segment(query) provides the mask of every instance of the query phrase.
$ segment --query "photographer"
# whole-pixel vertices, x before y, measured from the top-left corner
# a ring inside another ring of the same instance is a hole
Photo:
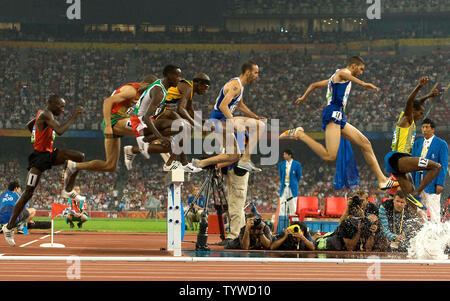
[[[256,214],[251,213],[246,216],[246,225],[242,227],[238,238],[227,242],[224,249],[237,249],[254,250],[269,249],[272,241],[272,234],[269,227]]]
[[[407,206],[406,196],[403,191],[398,190],[395,194],[393,199],[386,200],[380,207],[380,219],[383,233],[389,240],[391,249],[394,251],[406,252],[409,241],[420,226],[420,224],[416,218],[414,213],[411,212],[409,206]]]
[[[315,249],[314,244],[308,232],[306,224],[303,222],[294,222],[291,226],[285,229],[284,232],[276,236],[270,247],[271,250],[286,250],[309,251],[314,251]]]
[[[245,170],[237,167],[237,162],[228,166],[222,168],[222,170],[227,188],[227,194],[228,210],[230,218],[230,230],[226,240],[232,240],[238,237],[241,229],[245,224],[245,214],[244,209],[247,196],[249,173]],[[224,166],[226,164],[219,164],[218,167]]]
[[[205,199],[203,195],[198,198],[197,202],[194,202],[195,198],[199,191],[199,187],[195,186],[193,190],[193,195],[192,195],[188,197],[188,201],[187,203],[189,207],[186,216],[186,220],[188,225],[188,229],[190,230],[194,230],[193,223],[195,222],[199,222],[204,209],[205,203]]]
[[[337,251],[372,251],[375,244],[375,238],[378,227],[378,218],[375,214],[371,214],[366,217],[350,217],[344,220],[337,228],[334,232],[325,234],[324,236],[317,239],[315,243],[316,250]]]
[[[370,214],[374,214],[378,216],[378,208],[375,204],[368,202],[368,194],[366,191],[360,190],[351,198],[347,198],[347,206],[346,210],[342,216],[340,217],[339,224],[343,221],[349,217],[364,217]],[[354,201],[357,197],[359,200]]]

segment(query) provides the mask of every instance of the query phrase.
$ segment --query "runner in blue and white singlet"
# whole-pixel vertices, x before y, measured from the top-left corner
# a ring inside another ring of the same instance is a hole
[[[224,85],[220,91],[219,95],[216,100],[216,102],[214,106],[214,109],[210,116],[210,119],[215,119],[222,120],[227,119],[220,109],[220,107],[221,103],[225,96],[224,89],[226,84],[231,81],[234,80],[238,81],[238,82],[240,86],[240,93],[232,99],[230,103],[229,102],[228,107],[230,110],[231,114],[233,114],[236,108],[239,104],[242,98],[244,90],[244,88],[239,78],[240,77],[237,77],[233,78]]]
[[[228,81],[222,88],[218,96],[209,120],[215,124],[215,132],[223,135],[223,141],[229,141],[233,140],[233,152],[225,153],[202,160],[193,159],[193,164],[200,168],[225,162],[230,163],[239,161],[236,166],[251,172],[256,171],[262,171],[258,168],[250,161],[250,154],[255,148],[265,126],[264,120],[267,118],[258,115],[253,112],[244,104],[243,100],[244,86],[254,81],[258,78],[259,68],[257,64],[251,61],[247,61],[241,65],[241,73],[239,77],[235,77]],[[251,131],[248,144],[244,147],[244,134],[250,125],[255,125],[256,131]],[[223,128],[226,123],[229,119],[233,120],[229,123],[234,127],[233,132],[228,133]],[[236,109],[240,111],[244,116],[232,116]],[[241,147],[245,149],[242,157],[239,150]]]
[[[334,105],[342,107],[345,109],[349,95],[352,85],[351,81],[349,80],[343,83],[334,83],[333,80],[333,76],[341,69],[337,69],[335,73],[331,76],[328,82],[328,89],[326,99],[327,97],[327,104],[330,105]]]
[[[341,135],[360,147],[366,161],[379,183],[379,188],[383,190],[398,186],[398,183],[390,180],[382,172],[371,145],[367,138],[358,130],[353,126],[347,123],[344,112],[352,85],[352,82],[360,85],[366,88],[378,91],[380,89],[374,85],[358,79],[364,72],[365,64],[362,58],[356,56],[349,59],[346,68],[337,69],[333,75],[328,79],[313,83],[308,88],[301,98],[297,98],[296,105],[304,102],[307,98],[315,89],[327,87],[327,105],[322,112],[322,128],[325,132],[325,146],[313,139],[305,133],[303,128],[299,127],[285,131],[279,137],[292,137],[300,140],[304,142],[320,157],[324,160],[330,162],[336,161],[340,145]]]
[[[330,121],[340,125],[341,129],[345,128],[346,120],[344,114],[345,107],[348,99],[352,84],[350,80],[343,83],[337,83],[333,82],[333,78],[340,69],[338,69],[330,78],[328,81],[326,98],[327,100],[327,107],[323,110],[322,115],[322,130],[324,130]]]

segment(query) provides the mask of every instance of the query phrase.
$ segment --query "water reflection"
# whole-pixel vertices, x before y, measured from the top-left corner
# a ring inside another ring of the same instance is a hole
[[[273,251],[251,250],[246,251],[240,250],[214,250],[206,251],[184,250],[183,252],[185,256],[194,257],[231,257],[264,258],[318,258],[322,259],[326,258],[341,259],[366,259],[372,256],[376,256],[381,259],[407,259],[407,253],[395,252],[396,253],[368,252],[342,252],[320,251]]]

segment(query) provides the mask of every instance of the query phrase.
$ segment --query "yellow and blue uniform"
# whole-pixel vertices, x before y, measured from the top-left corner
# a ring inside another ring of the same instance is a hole
[[[177,87],[170,87],[167,91],[167,95],[165,100],[165,104],[160,112],[154,118],[155,120],[165,113],[167,110],[167,105],[177,105],[180,100],[182,96],[182,94],[179,90],[177,85]],[[188,84],[191,88],[191,92],[189,100],[192,100],[194,91],[193,86],[193,81],[185,80],[187,79],[183,79],[179,82],[184,82]]]
[[[179,91],[178,86],[176,87],[170,87],[168,90],[168,94],[166,98],[166,105],[177,104],[181,98],[182,97],[182,93]],[[194,91],[193,86],[193,81],[185,80],[187,79],[183,79],[179,82],[183,82],[187,84],[191,87],[191,92],[189,100],[192,100]]]
[[[402,174],[398,169],[398,162],[400,158],[405,157],[411,157],[412,150],[416,133],[416,126],[414,120],[412,122],[409,127],[400,127],[400,123],[405,112],[401,112],[397,122],[396,127],[394,131],[393,140],[391,146],[391,151],[384,157],[385,163],[385,168],[388,173],[394,174]],[[411,193],[407,195],[406,199],[411,202],[419,208],[424,209],[425,207],[421,201],[420,196],[413,196]]]
[[[393,174],[400,173],[398,170],[398,159],[407,156],[411,156],[413,146],[416,133],[416,126],[414,120],[408,128],[400,127],[400,123],[403,116],[404,116],[404,112],[401,112],[397,122],[396,127],[394,131],[393,138],[391,146],[391,151],[385,157],[385,166],[387,172]]]

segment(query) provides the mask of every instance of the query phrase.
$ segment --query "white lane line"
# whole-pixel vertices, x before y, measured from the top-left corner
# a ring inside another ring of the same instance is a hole
[[[60,230],[53,233],[57,234],[55,233],[59,233],[63,230]]]
[[[27,243],[21,245],[18,247],[24,247],[38,241],[37,239],[32,241],[31,241]]]
[[[38,241],[38,239],[31,241],[27,243],[21,245],[18,247],[24,247]],[[51,235],[45,235],[41,237],[40,236],[39,240],[45,239],[46,238],[50,236]]]

